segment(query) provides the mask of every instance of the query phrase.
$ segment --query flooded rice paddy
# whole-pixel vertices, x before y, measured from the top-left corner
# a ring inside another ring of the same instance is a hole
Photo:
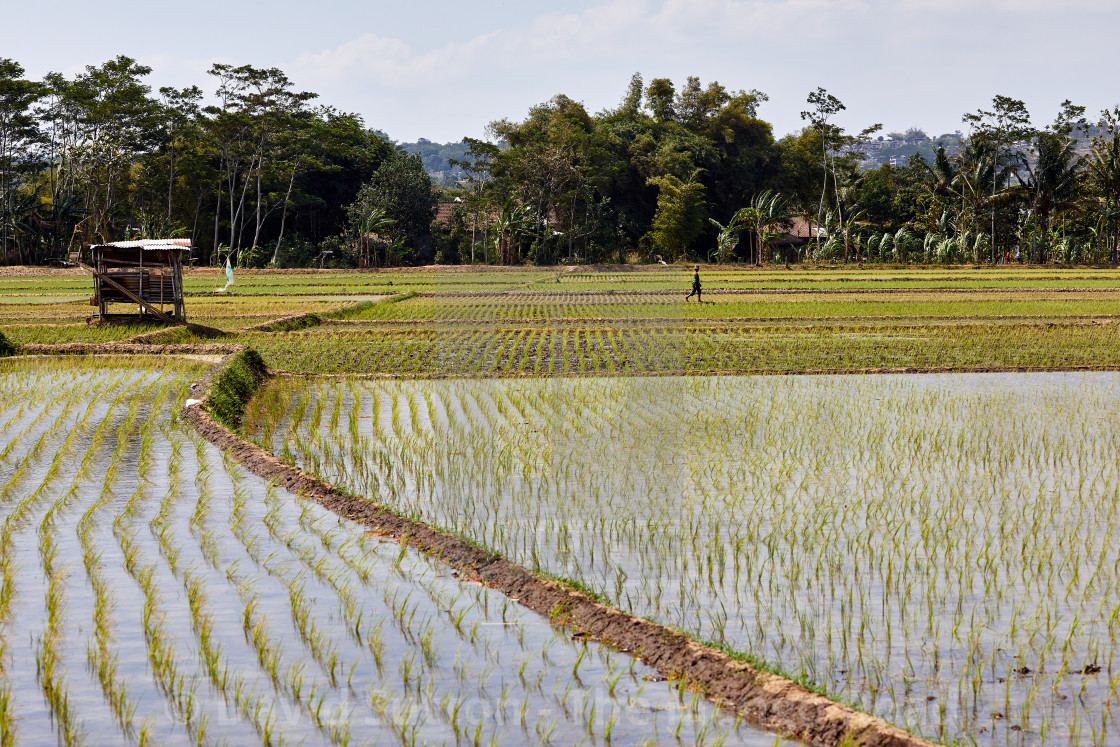
[[[169,362],[161,369],[40,359],[0,365],[0,743],[207,743],[334,744],[709,743],[774,744],[774,736],[752,730],[691,691],[674,687],[631,658],[571,637],[502,595],[456,578],[449,569],[246,473],[178,421],[177,412],[201,368],[196,364]]]
[[[446,381],[282,380],[257,398],[247,423],[251,435],[286,458],[358,494],[374,497],[410,516],[462,533],[530,568],[578,580],[622,608],[750,654],[906,728],[941,741],[986,744],[1118,744],[1120,659],[1120,374],[1067,373]]]

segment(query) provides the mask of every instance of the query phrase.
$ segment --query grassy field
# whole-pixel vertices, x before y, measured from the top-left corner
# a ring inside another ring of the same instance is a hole
[[[1040,367],[1107,367],[1120,365],[1120,270],[1003,267],[987,269],[933,267],[865,270],[817,268],[704,268],[705,304],[684,301],[689,269],[658,267],[641,268],[408,269],[374,272],[242,272],[229,293],[216,293],[217,273],[198,270],[187,274],[189,320],[230,332],[230,339],[259,349],[271,367],[292,372],[418,376],[594,375],[828,370],[853,372],[893,368],[981,370]],[[90,280],[74,273],[33,276],[0,277],[0,331],[17,343],[120,341],[154,328],[146,325],[88,325]],[[302,314],[322,315],[361,304],[361,311],[287,332],[254,332],[246,329],[280,317]]]

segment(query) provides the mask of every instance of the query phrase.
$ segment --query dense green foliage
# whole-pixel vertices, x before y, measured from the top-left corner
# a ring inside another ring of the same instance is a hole
[[[623,261],[637,250],[639,258],[768,261],[811,257],[818,260],[944,263],[1015,262],[1116,263],[1120,236],[1120,111],[1103,112],[1096,123],[1086,121],[1083,108],[1066,101],[1053,125],[1034,127],[1022,102],[996,95],[991,110],[963,116],[970,134],[945,138],[927,159],[917,147],[904,163],[863,170],[878,124],[850,135],[832,121],[845,105],[822,88],[809,94],[805,129],[777,140],[756,110],[766,96],[757,91],[731,93],[715,81],[704,87],[693,77],[678,92],[670,80],[656,78],[645,87],[637,74],[618,108],[591,116],[581,104],[562,94],[534,108],[523,122],[494,121],[490,132],[503,147],[468,140],[467,178],[459,194],[470,230],[460,235],[457,252],[500,262]],[[802,219],[798,238],[791,235],[796,218]]]
[[[227,253],[237,265],[306,264],[319,251],[306,248],[344,230],[345,207],[394,149],[385,138],[367,130],[358,116],[311,104],[316,94],[296,91],[281,70],[215,64],[209,71],[215,82],[214,105],[204,106],[200,88],[161,88],[157,96],[143,80],[152,70],[123,55],[68,78],[54,72],[41,81],[26,80],[18,63],[0,57],[0,261],[46,264],[93,242],[148,237],[189,237],[198,249],[195,261],[223,261]]]
[[[991,108],[963,116],[968,131],[931,150],[915,146],[907,163],[860,170],[881,142],[871,140],[879,125],[849,134],[833,121],[845,105],[822,88],[808,94],[803,130],[778,139],[757,111],[767,96],[689,77],[683,84],[635,75],[617,107],[591,115],[580,102],[562,93],[531,109],[524,120],[491,122],[488,141],[471,139],[450,146],[422,141],[397,147],[357,116],[313,104],[317,94],[297,91],[282,70],[215,64],[208,71],[215,84],[207,105],[200,87],[151,89],[144,81],[152,69],[124,55],[69,78],[55,73],[33,82],[14,60],[0,58],[0,262],[51,263],[92,242],[147,237],[190,236],[197,262],[279,267],[366,266],[474,262],[498,264],[702,260],[767,262],[779,259],[944,263],[1008,261],[1082,263],[1117,262],[1120,249],[1120,110],[1105,112],[1093,124],[1068,100],[1053,124],[1036,128],[1022,102],[996,95]],[[756,211],[764,195],[782,210],[761,222]],[[451,204],[435,222],[438,193]],[[888,143],[908,143],[910,136],[890,132]]]
[[[228,427],[236,429],[240,423],[245,407],[256,391],[266,372],[265,364],[259,353],[252,349],[247,349],[229,359],[217,373],[208,393],[207,408],[217,419]]]
[[[17,351],[16,346],[0,331],[0,357],[6,357],[14,355]]]
[[[352,244],[363,249],[358,263],[362,266],[379,265],[399,265],[409,260],[430,263],[433,257],[430,231],[436,205],[436,197],[419,156],[396,151],[384,160],[347,209],[352,236]]]

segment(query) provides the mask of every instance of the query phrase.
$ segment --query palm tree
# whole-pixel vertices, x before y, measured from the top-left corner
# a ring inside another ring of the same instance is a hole
[[[361,216],[357,222],[358,234],[358,242],[360,261],[363,266],[371,266],[371,260],[376,262],[376,253],[372,246],[373,236],[395,225],[396,221],[387,217],[386,212],[380,208],[375,208]],[[386,258],[388,264],[388,252]]]
[[[858,210],[852,211],[836,220],[835,224],[839,233],[843,238],[844,253],[843,258],[846,263],[848,261],[851,247],[854,244],[857,254],[857,261],[859,252],[859,242],[858,235],[859,223],[864,217],[864,210]],[[833,222],[830,215],[829,223]]]
[[[1090,185],[1094,194],[1090,207],[1097,216],[1097,230],[1109,249],[1110,260],[1115,263],[1119,260],[1120,244],[1120,129],[1113,129],[1109,137],[1102,137],[1095,140],[1092,155],[1085,163]]]
[[[517,204],[512,200],[507,199],[496,219],[495,226],[496,231],[495,240],[499,264],[511,264],[520,259],[520,248],[522,238],[531,232],[533,222],[530,208],[522,204]],[[515,246],[517,250],[515,259]]]
[[[759,265],[763,260],[763,248],[780,235],[772,229],[788,226],[792,217],[787,200],[779,194],[767,190],[754,196],[748,206],[740,209],[732,220],[732,225],[737,223],[747,226],[754,235],[754,253],[750,260]]]
[[[956,158],[949,158],[942,144],[937,150],[932,164],[921,161],[929,178],[927,188],[934,197],[947,200],[949,205],[942,216],[940,233],[947,235],[950,224],[958,237],[981,229],[981,214],[984,209],[992,207],[1012,196],[1006,187],[992,191],[992,184],[1006,184],[1012,172],[1011,164],[997,170],[994,146],[988,140],[970,138]],[[973,262],[980,261],[975,244]]]
[[[943,142],[935,151],[933,163],[929,163],[923,159],[917,159],[913,162],[920,164],[930,179],[928,186],[929,191],[935,196],[945,198],[954,198],[959,196],[956,191],[956,182],[958,174],[956,162],[946,152]]]
[[[1039,134],[1036,143],[1037,158],[1034,164],[1027,163],[1027,180],[1019,180],[1029,196],[1030,204],[1039,217],[1043,234],[1048,237],[1052,232],[1053,217],[1057,213],[1077,207],[1080,191],[1080,159],[1074,153],[1073,140],[1059,133],[1045,132]]]

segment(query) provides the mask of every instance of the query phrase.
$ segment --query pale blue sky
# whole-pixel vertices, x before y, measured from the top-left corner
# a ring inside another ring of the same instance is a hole
[[[780,134],[796,130],[807,93],[821,84],[849,106],[840,121],[852,130],[880,121],[891,131],[919,125],[932,135],[961,128],[961,114],[985,106],[996,92],[1025,100],[1039,123],[1049,122],[1064,97],[1087,106],[1092,113],[1119,103],[1114,35],[1120,26],[1120,4],[1114,0],[683,0],[623,0],[342,2],[199,0],[175,4],[129,1],[57,0],[49,5],[6,2],[0,8],[0,55],[17,59],[36,77],[54,69],[70,74],[123,53],[154,67],[152,86],[196,84],[213,89],[204,71],[215,61],[283,68],[300,88],[320,92],[321,102],[362,114],[368,124],[399,140],[459,140],[463,135],[480,136],[490,119],[524,117],[529,107],[562,92],[585,103],[590,111],[616,106],[633,72],[682,81],[691,73],[734,89],[760,88],[772,98],[759,112]]]

